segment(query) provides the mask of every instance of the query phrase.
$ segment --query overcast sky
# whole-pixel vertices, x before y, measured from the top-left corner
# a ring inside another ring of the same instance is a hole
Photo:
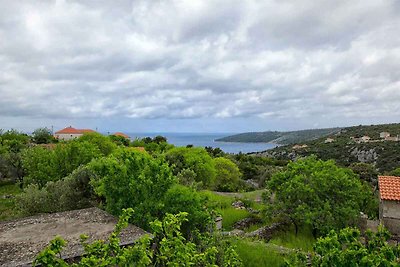
[[[254,1],[250,0],[194,1],[108,1],[26,1],[0,0],[0,128],[15,128],[28,131],[40,126],[98,128],[103,131],[156,132],[231,132],[273,130],[285,130],[391,122],[400,122],[400,0],[331,0],[327,1],[303,0]]]

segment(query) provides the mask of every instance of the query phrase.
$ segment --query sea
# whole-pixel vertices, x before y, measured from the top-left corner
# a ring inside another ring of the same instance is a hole
[[[219,148],[227,153],[231,153],[236,154],[241,152],[243,153],[258,152],[263,151],[274,148],[278,146],[278,144],[270,143],[248,143],[226,142],[218,142],[214,140],[227,136],[232,135],[231,133],[127,133],[133,139],[137,138],[150,137],[154,137],[160,135],[166,137],[168,142],[176,146],[184,146],[191,145],[199,147],[204,147],[209,146],[215,148]]]

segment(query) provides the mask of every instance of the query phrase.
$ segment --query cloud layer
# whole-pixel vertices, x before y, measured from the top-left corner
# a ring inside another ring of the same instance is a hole
[[[9,1],[0,1],[0,119],[17,117],[30,118],[63,119],[112,118],[117,117],[143,119],[192,119],[247,118],[261,120],[304,120],[317,125],[333,120],[396,119],[400,114],[400,4],[397,0],[314,1],[308,0],[258,1],[252,0],[212,1]]]

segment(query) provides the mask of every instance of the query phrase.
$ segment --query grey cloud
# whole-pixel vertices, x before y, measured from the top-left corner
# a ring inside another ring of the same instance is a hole
[[[400,38],[398,34],[400,5],[395,1],[251,1],[179,1],[139,1],[42,1],[35,4],[28,1],[0,1],[0,117],[26,117],[63,119],[82,118],[109,118],[114,117],[147,119],[164,119],[273,118],[310,120],[313,124],[324,123],[327,117],[335,118],[339,117],[366,118],[370,116],[387,118],[388,106],[398,115],[400,98]],[[371,110],[380,110],[374,114]]]

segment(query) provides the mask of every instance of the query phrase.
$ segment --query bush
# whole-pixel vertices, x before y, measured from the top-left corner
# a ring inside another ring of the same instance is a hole
[[[176,214],[180,212],[187,212],[188,214],[187,221],[182,224],[182,231],[186,237],[190,236],[196,229],[203,232],[209,229],[214,226],[214,219],[212,215],[211,210],[205,209],[206,203],[206,198],[202,196],[194,190],[184,186],[180,185],[175,185],[169,189],[166,193],[164,197],[164,212],[167,213]]]
[[[135,208],[135,212],[133,222],[140,227],[147,228],[150,222],[157,218],[161,218],[163,214],[164,202],[164,197],[169,188],[177,181],[167,164],[162,162],[160,159],[155,159],[146,153],[133,150],[121,149],[108,157],[95,160],[88,165],[95,175],[95,179],[92,179],[91,184],[94,186],[96,194],[105,199],[105,207],[107,211],[115,215],[120,215],[124,208]]]
[[[181,172],[182,170],[187,169],[194,171],[196,175],[196,182],[200,182],[206,187],[212,187],[215,181],[216,173],[214,162],[205,149],[201,148],[192,148],[178,147],[169,150],[166,154],[166,159],[169,164],[172,168],[175,175]]]
[[[97,146],[88,142],[78,141],[73,140],[66,143],[61,143],[56,146],[54,150],[47,149],[42,147],[34,147],[30,149],[26,149],[22,154],[22,164],[26,174],[23,185],[36,184],[41,188],[46,185],[47,182],[59,180],[67,176],[80,166],[89,163],[92,159],[100,157],[101,155],[100,151]]]
[[[22,194],[18,195],[17,202],[19,209],[24,215],[32,215],[38,213],[56,212],[84,208],[90,206],[90,202],[92,191],[89,182],[92,173],[86,168],[83,167],[78,169],[68,176],[61,180],[47,183],[45,187],[41,188],[35,184],[29,185]]]
[[[216,177],[215,186],[216,190],[226,192],[238,191],[239,182],[241,175],[240,171],[236,164],[227,158],[220,157],[213,159],[216,171]]]

